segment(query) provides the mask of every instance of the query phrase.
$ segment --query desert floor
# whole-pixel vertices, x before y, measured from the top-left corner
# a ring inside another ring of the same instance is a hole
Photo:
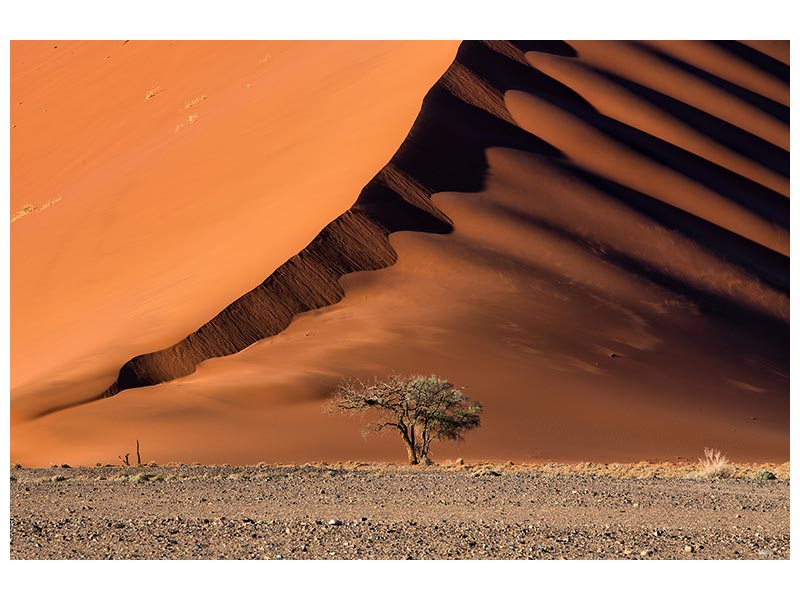
[[[761,467],[738,467],[733,478],[709,480],[691,478],[693,466],[646,465],[568,466],[465,465],[457,463],[421,468],[366,464],[243,467],[198,465],[30,469],[11,468],[11,559],[656,559],[789,559],[789,465],[773,466],[777,479],[767,480],[755,476]]]

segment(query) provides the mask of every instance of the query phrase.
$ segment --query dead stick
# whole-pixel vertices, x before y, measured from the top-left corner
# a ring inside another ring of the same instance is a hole
[[[141,458],[139,450],[139,441],[137,438],[136,443],[137,466],[141,466]]]

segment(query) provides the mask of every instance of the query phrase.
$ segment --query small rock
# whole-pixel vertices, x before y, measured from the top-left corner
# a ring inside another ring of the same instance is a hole
[[[648,549],[646,549],[641,551],[640,552],[640,556],[646,557],[652,553],[652,551]]]
[[[761,556],[771,556],[773,555],[773,551],[768,549],[763,549],[758,551],[758,555]]]
[[[487,476],[485,475],[492,476],[499,476],[502,474],[497,471],[489,469],[482,469],[477,471],[473,472],[472,476],[474,477]]]
[[[685,545],[683,551],[686,553],[692,553],[694,552],[694,548],[692,546],[688,545]]]
[[[330,521],[329,519],[328,525],[337,526],[339,526],[343,524],[344,523],[340,520],[336,519],[331,519]]]

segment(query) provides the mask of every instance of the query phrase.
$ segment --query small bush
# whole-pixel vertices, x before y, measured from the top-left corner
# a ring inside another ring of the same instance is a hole
[[[727,457],[723,455],[719,450],[706,448],[704,450],[705,458],[699,461],[699,467],[696,477],[711,479],[718,478],[727,478],[731,476],[734,470],[733,466],[729,464]]]
[[[51,483],[52,482],[57,482],[64,481],[68,478],[62,475],[55,475],[50,478]]]
[[[762,469],[755,473],[754,478],[758,480],[773,480],[777,479],[776,475],[770,471],[765,469]]]

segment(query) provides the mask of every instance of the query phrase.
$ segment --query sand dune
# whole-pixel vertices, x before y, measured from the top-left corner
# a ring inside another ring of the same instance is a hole
[[[122,145],[117,134],[94,142],[89,151],[108,153],[97,180],[86,183],[84,205],[39,174],[59,162],[33,162],[34,138],[12,137],[12,212],[25,197],[64,196],[57,206],[24,215],[12,224],[12,459],[27,464],[108,461],[138,438],[147,449],[146,459],[242,463],[248,462],[403,458],[393,438],[360,439],[358,421],[324,414],[321,405],[341,378],[382,376],[392,372],[435,372],[467,388],[485,407],[485,422],[461,447],[442,445],[434,457],[515,460],[630,460],[693,457],[705,446],[717,446],[737,460],[788,460],[788,52],[776,43],[465,42],[452,63],[453,44],[328,45],[319,80],[296,82],[294,106],[286,93],[243,109],[253,66],[229,74],[230,65],[263,53],[264,48],[234,45],[223,61],[211,48],[175,43],[174,76],[197,51],[229,78],[193,73],[175,95],[197,105],[163,111],[163,123],[184,117],[183,127],[151,138],[137,131]],[[63,59],[46,58],[51,47],[15,45],[12,55],[12,99],[23,97],[39,78],[53,79],[51,94],[66,94],[56,75],[108,50],[92,44]],[[317,46],[286,42],[263,65],[285,58],[287,72],[259,76],[276,85],[317,58]],[[228,100],[214,107],[214,133],[176,147],[172,137],[195,132],[218,94]],[[361,128],[372,147],[351,133],[345,148],[337,119],[322,116],[327,109]],[[141,104],[165,100],[170,87],[160,91],[142,84]],[[157,44],[126,57],[131,62],[173,50]],[[94,139],[65,129],[63,147]],[[276,166],[250,156],[261,148],[272,148]],[[19,113],[20,128],[38,126],[31,115]],[[405,140],[415,101],[423,106]],[[60,179],[79,186],[67,164]],[[198,167],[206,169],[195,186],[187,184]],[[237,197],[244,197],[242,210],[226,211]],[[214,81],[219,92],[200,90]]]
[[[322,228],[351,206],[362,187],[385,164],[408,133],[425,94],[454,57],[457,42],[343,42],[293,43],[279,42],[15,42],[12,47],[11,214],[30,204],[38,207],[59,196],[60,203],[15,220],[11,228],[12,259],[11,266],[13,419],[60,407],[100,393],[113,381],[119,367],[132,356],[176,343],[305,247]]]

